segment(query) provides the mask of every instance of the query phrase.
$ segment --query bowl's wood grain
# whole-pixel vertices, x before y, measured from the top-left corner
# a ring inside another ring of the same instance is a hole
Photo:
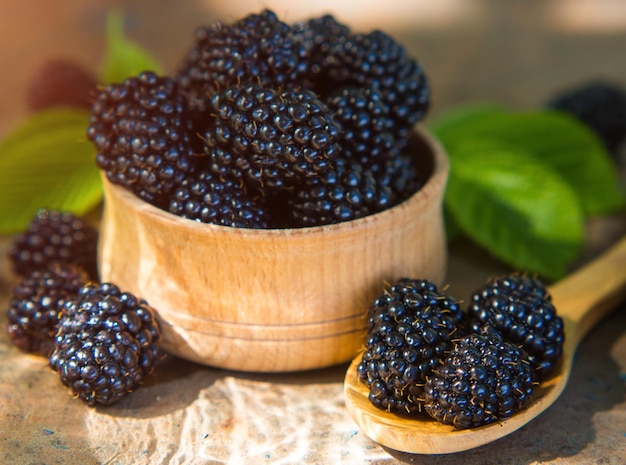
[[[385,282],[408,276],[426,277],[440,283],[444,278],[447,256],[441,204],[448,172],[448,162],[441,146],[419,127],[416,150],[430,176],[422,189],[408,200],[391,209],[359,220],[333,225],[300,229],[268,230],[239,229],[205,224],[180,218],[143,202],[129,192],[104,180],[105,198],[99,253],[101,280],[115,282],[122,288],[145,298],[159,313],[164,332],[164,348],[170,352],[204,364],[246,371],[289,371],[323,367],[350,360],[361,348],[367,308]]]

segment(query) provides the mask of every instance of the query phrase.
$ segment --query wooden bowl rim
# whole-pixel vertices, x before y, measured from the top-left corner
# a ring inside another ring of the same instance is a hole
[[[266,228],[262,229],[246,228],[240,228],[201,222],[181,217],[146,202],[124,187],[111,183],[102,172],[102,180],[107,189],[132,210],[145,215],[154,217],[158,221],[170,224],[175,227],[197,233],[203,233],[248,236],[252,238],[270,237],[283,238],[295,238],[308,236],[325,235],[358,228],[367,228],[367,224],[384,222],[392,215],[404,214],[404,210],[417,208],[421,205],[430,205],[433,201],[441,202],[449,171],[449,162],[445,151],[441,143],[424,128],[418,124],[414,129],[415,133],[420,137],[428,148],[433,158],[433,165],[432,172],[422,187],[409,198],[390,208],[377,213],[353,220],[332,224],[308,227],[294,228]]]

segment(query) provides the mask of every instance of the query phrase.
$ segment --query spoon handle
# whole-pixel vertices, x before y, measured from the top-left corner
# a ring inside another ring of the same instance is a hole
[[[567,343],[575,347],[591,328],[622,300],[626,298],[626,235],[599,257],[577,271],[550,287],[553,300],[557,312],[564,320],[568,337]]]

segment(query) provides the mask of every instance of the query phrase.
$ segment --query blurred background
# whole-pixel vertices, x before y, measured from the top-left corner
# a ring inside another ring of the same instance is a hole
[[[169,72],[175,70],[191,42],[194,28],[215,20],[230,21],[266,7],[273,9],[286,23],[330,13],[356,31],[383,30],[405,45],[411,55],[418,59],[431,79],[433,90],[433,106],[429,118],[458,104],[476,101],[493,101],[519,108],[530,108],[541,104],[553,93],[591,79],[603,78],[626,86],[626,0],[425,0],[317,0],[296,2],[292,0],[134,0],[130,1],[78,0],[0,0],[0,137],[25,116],[24,92],[26,84],[42,63],[49,59],[61,57],[74,59],[95,70],[100,65],[104,48],[104,25],[107,13],[113,6],[125,11],[127,35],[155,54]]]

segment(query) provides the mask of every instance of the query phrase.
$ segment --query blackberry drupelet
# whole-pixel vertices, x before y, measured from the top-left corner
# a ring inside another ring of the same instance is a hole
[[[71,265],[55,263],[45,269],[33,271],[13,288],[9,303],[7,329],[10,340],[23,351],[35,353],[48,356],[52,348],[55,335],[57,331],[60,311],[66,301],[76,296],[79,290],[88,280],[87,274],[81,269]]]
[[[564,338],[563,321],[557,314],[549,293],[544,284],[538,279],[522,274],[515,273],[493,279],[473,294],[467,313],[472,323],[472,328],[476,332],[498,335],[510,343],[521,345],[528,354],[530,364],[537,372],[539,378],[552,369],[562,355]]]
[[[372,164],[369,169],[372,173],[378,186],[390,189],[394,200],[392,205],[407,199],[418,191],[422,187],[423,183],[421,179],[413,157],[410,153],[393,153],[393,156],[389,156],[381,162]]]
[[[146,375],[152,372],[158,353],[160,330],[154,311],[145,300],[141,300],[130,293],[120,291],[118,287],[110,283],[88,284],[80,289],[77,297],[65,303],[59,322],[59,327],[50,361],[51,368],[58,373],[63,384],[69,388],[72,394],[90,405],[100,404],[107,405],[112,404],[140,386]]]
[[[389,208],[396,200],[390,187],[377,184],[376,179],[372,173],[353,160],[346,160],[340,158],[334,161],[334,166],[331,171],[320,177],[295,187],[288,200],[292,217],[296,227],[304,227],[338,223],[364,217]]]
[[[270,87],[299,83],[307,72],[306,49],[303,43],[293,38],[294,29],[289,25],[281,21],[273,11],[266,9],[258,14],[251,14],[230,24],[216,22],[209,26],[197,29],[193,44],[175,78],[188,95],[193,110],[202,111],[210,107],[209,99],[217,92],[241,82],[254,81]]]
[[[206,223],[235,227],[263,229],[268,227],[268,214],[261,197],[253,198],[248,195],[240,180],[218,175],[210,171],[202,171],[197,174],[183,181],[170,201],[169,208],[170,212],[182,217]]]
[[[89,109],[96,92],[97,82],[95,74],[78,63],[70,59],[59,58],[45,62],[27,84],[25,98],[28,109],[32,111],[37,111],[54,107],[75,107]]]
[[[616,154],[621,145],[626,141],[626,90],[613,83],[602,81],[591,81],[555,96],[546,106],[570,114],[586,125],[598,135],[610,153]]]
[[[454,341],[454,348],[446,357],[443,365],[437,367],[428,375],[424,391],[424,410],[439,422],[451,425],[458,429],[470,428],[492,423],[500,419],[509,417],[526,406],[532,397],[535,383],[532,369],[526,360],[523,351],[517,346],[494,336],[471,334]]]
[[[441,365],[446,353],[451,347],[452,339],[460,336],[463,314],[455,300],[439,291],[434,284],[426,280],[413,280],[404,278],[398,281],[373,302],[370,307],[366,349],[358,366],[357,371],[360,380],[370,388],[369,400],[376,407],[393,412],[404,414],[418,414],[422,408],[425,382],[435,368]]]
[[[374,31],[367,34],[352,34],[345,40],[340,41],[331,48],[327,57],[324,71],[334,87],[349,85],[363,87],[372,87],[381,93],[393,116],[396,137],[398,141],[404,140],[417,122],[424,118],[430,105],[430,88],[428,80],[418,62],[409,56],[405,48],[388,35],[380,31]]]
[[[384,164],[387,160],[395,157],[398,153],[396,141],[393,133],[394,123],[389,107],[385,104],[381,93],[371,87],[356,87],[349,86],[341,88],[330,94],[326,101],[335,119],[343,128],[339,141],[341,146],[342,156],[356,161],[364,167],[370,167],[374,164]]]
[[[50,264],[54,262],[69,264],[74,264],[84,269],[92,279],[98,280],[97,263],[97,245],[98,235],[96,229],[71,213],[56,210],[40,209],[29,223],[25,231],[17,235],[7,251],[14,272],[22,276],[27,276],[33,271],[46,268]]]
[[[102,89],[94,102],[87,134],[97,149],[96,163],[112,183],[122,185],[146,201],[162,208],[166,207],[165,200],[186,177],[195,170],[194,154],[200,147],[186,100],[175,82],[170,77],[161,77],[152,72],[143,72],[139,76],[128,78],[122,83],[111,84]]]
[[[205,143],[205,154],[209,157],[211,166],[229,167],[233,176],[244,176],[247,181],[267,193],[290,187],[322,175],[330,170],[339,152],[338,140],[341,130],[327,106],[312,92],[305,89],[287,89],[280,91],[255,83],[231,87],[215,95],[211,102],[215,119],[204,135]]]

